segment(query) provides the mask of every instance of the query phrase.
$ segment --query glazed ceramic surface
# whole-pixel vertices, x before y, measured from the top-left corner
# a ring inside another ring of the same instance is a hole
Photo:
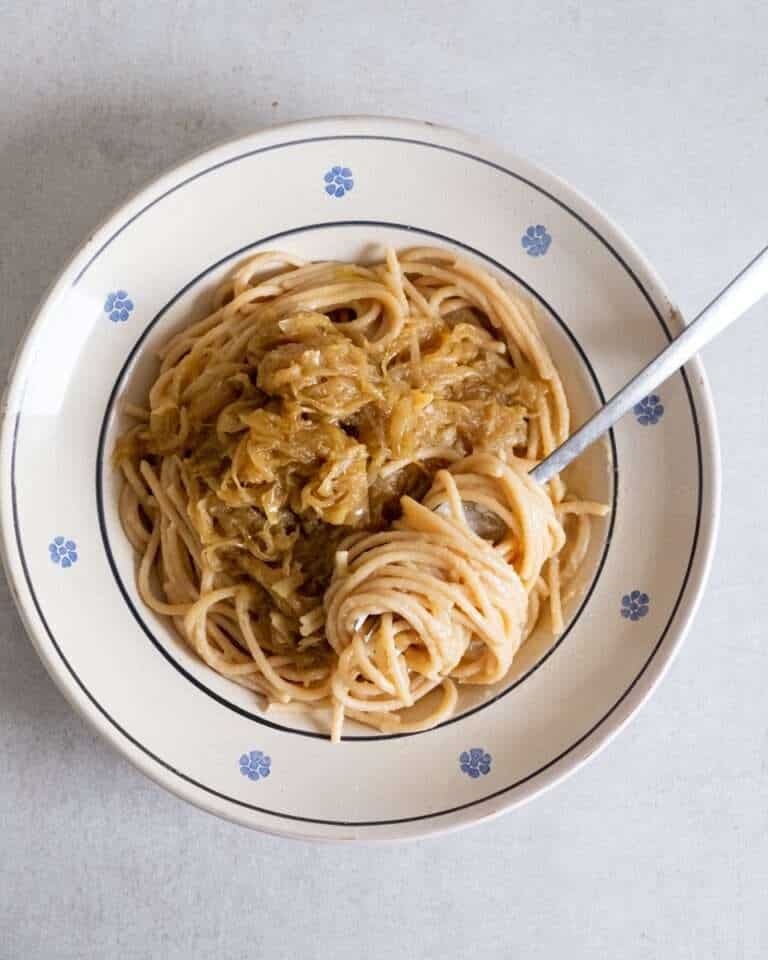
[[[714,540],[718,502],[717,442],[711,405],[701,366],[695,361],[644,401],[574,467],[569,483],[580,493],[611,505],[610,516],[596,523],[580,595],[567,611],[568,629],[556,640],[539,630],[519,654],[509,678],[496,688],[462,693],[456,717],[432,731],[386,736],[349,722],[341,745],[332,745],[319,718],[264,709],[258,698],[208,669],[137,596],[133,556],[117,518],[118,483],[109,456],[121,424],[119,400],[140,397],[156,370],[155,348],[190,318],[203,315],[214,285],[240,261],[261,249],[283,249],[314,259],[380,258],[385,246],[439,245],[453,249],[533,299],[543,333],[564,379],[577,425],[667,343],[682,324],[652,269],[622,233],[577,192],[528,162],[456,132],[416,122],[343,117],[279,127],[221,146],[170,172],[122,207],[80,250],[49,292],[22,345],[7,393],[2,442],[2,522],[6,568],[28,632],[51,675],[73,703],[117,749],[157,782],[200,807],[249,826],[286,835],[336,839],[396,839],[435,833],[481,820],[528,800],[575,769],[611,738],[651,692],[678,648],[702,593]]]

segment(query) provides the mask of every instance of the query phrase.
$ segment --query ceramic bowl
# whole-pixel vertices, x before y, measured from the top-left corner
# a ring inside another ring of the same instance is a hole
[[[717,442],[711,402],[700,363],[694,361],[634,409],[574,470],[572,485],[611,506],[610,516],[596,524],[581,595],[568,611],[568,628],[556,642],[541,630],[524,646],[507,681],[493,689],[462,694],[455,718],[430,732],[384,736],[349,722],[343,742],[333,746],[315,718],[264,710],[256,696],[210,671],[136,595],[133,556],[116,517],[117,481],[108,458],[120,424],[117,400],[140,392],[155,370],[154,348],[205,305],[217,280],[254,251],[280,247],[316,259],[380,257],[383,246],[442,245],[456,250],[533,299],[545,338],[562,373],[578,425],[677,333],[682,322],[654,271],[617,227],[577,192],[529,162],[454,131],[416,122],[367,118],[342,118],[304,122],[262,132],[218,147],[168,173],[123,206],[82,247],[48,293],[20,349],[7,393],[2,439],[2,531],[7,572],[23,619],[42,661],[69,699],[116,748],[156,782],[196,805],[245,825],[276,833],[313,838],[389,840],[435,833],[477,822],[529,800],[573,771],[617,733],[657,684],[683,639],[703,589],[714,541],[719,492]]]

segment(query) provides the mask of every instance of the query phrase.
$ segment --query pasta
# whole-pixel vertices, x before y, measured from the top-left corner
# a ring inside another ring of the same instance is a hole
[[[132,423],[117,442],[113,459],[124,475],[119,504],[122,525],[137,555],[137,584],[142,599],[156,613],[170,617],[180,637],[213,669],[264,697],[268,705],[325,711],[333,740],[340,739],[346,717],[390,733],[430,728],[453,714],[460,685],[499,683],[531,630],[545,617],[557,635],[589,544],[591,516],[605,514],[604,506],[573,497],[559,476],[541,489],[528,471],[568,436],[570,413],[563,388],[527,302],[504,289],[492,276],[444,249],[414,247],[372,265],[305,261],[288,253],[260,253],[243,264],[215,291],[212,314],[177,332],[161,349],[159,371],[144,405],[123,405]]]

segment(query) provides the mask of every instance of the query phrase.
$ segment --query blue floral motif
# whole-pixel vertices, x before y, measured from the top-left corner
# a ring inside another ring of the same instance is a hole
[[[633,590],[631,593],[623,596],[621,604],[621,616],[635,622],[649,613],[649,595],[638,590]]]
[[[658,395],[654,394],[645,397],[638,403],[634,406],[633,411],[638,422],[644,426],[657,424],[664,414],[664,407]]]
[[[552,238],[543,225],[539,224],[534,226],[529,226],[521,239],[522,245],[530,256],[538,257],[546,254],[551,244]]]
[[[475,747],[461,753],[459,757],[459,764],[461,771],[470,777],[476,780],[481,775],[486,775],[490,772],[492,759],[490,754],[486,752],[481,748]]]
[[[254,750],[242,755],[239,760],[241,774],[254,782],[269,776],[271,771],[271,758],[260,751]]]
[[[125,290],[117,290],[119,291],[109,293],[104,304],[104,312],[108,315],[112,322],[125,322],[134,308],[134,304]]]
[[[77,562],[78,558],[76,543],[62,536],[56,536],[48,546],[51,561],[65,569],[70,567]]]
[[[325,191],[329,196],[340,198],[353,189],[354,184],[352,170],[348,167],[334,166],[324,174]]]

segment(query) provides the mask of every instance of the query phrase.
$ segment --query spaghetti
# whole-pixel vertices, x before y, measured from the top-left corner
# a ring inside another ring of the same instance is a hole
[[[182,639],[213,669],[278,705],[330,711],[331,736],[340,739],[345,716],[385,731],[407,731],[434,726],[454,712],[459,684],[495,684],[504,678],[520,645],[545,614],[557,634],[589,544],[590,516],[605,514],[603,506],[571,497],[560,477],[539,489],[528,470],[568,436],[570,416],[565,393],[527,302],[506,292],[490,275],[445,250],[416,247],[371,266],[331,262],[309,263],[286,253],[261,253],[244,264],[215,292],[212,314],[175,334],[161,350],[161,367],[144,406],[124,405],[134,422],[117,442],[114,457],[124,476],[119,508],[123,527],[138,556],[138,590],[149,608],[170,618]]]

